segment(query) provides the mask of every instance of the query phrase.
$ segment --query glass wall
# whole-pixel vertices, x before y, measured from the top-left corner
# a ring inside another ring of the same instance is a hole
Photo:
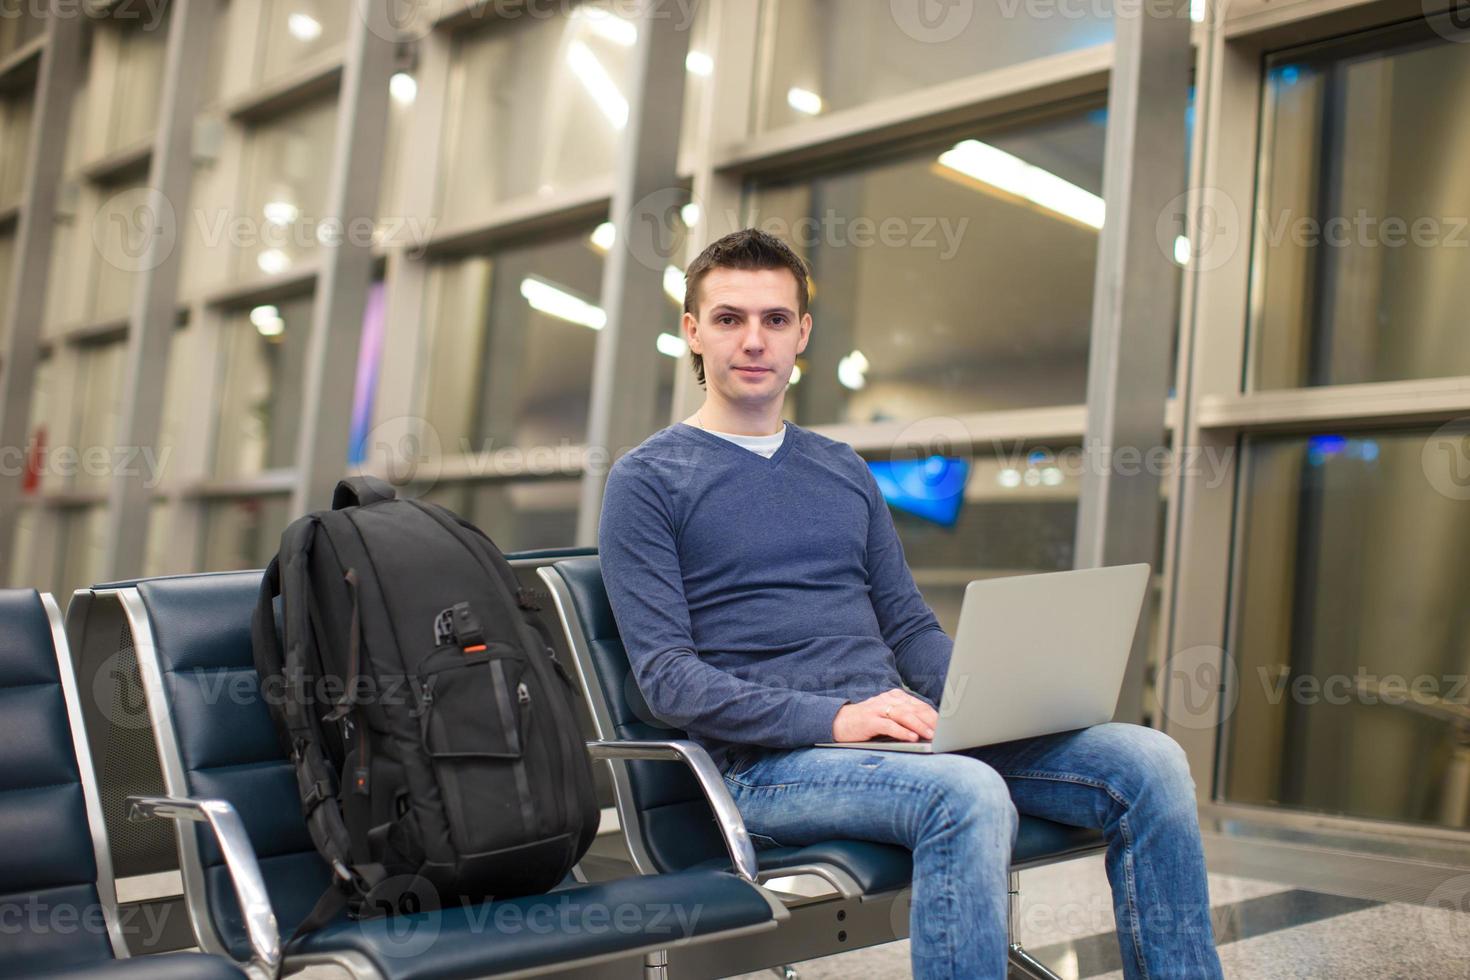
[[[553,446],[585,442],[597,332],[606,320],[600,301],[604,250],[594,242],[593,228],[584,226],[572,232],[479,255],[438,263],[433,269],[425,319],[430,331],[423,389],[424,414],[447,454],[489,452],[508,446]]]
[[[1463,274],[1470,249],[1470,186],[1460,165],[1470,151],[1470,117],[1454,109],[1470,91],[1470,45],[1453,42],[1421,25],[1274,57],[1266,73],[1266,144],[1262,159],[1262,205],[1256,242],[1261,297],[1253,314],[1253,388],[1271,389],[1470,375],[1470,330],[1465,329],[1465,310],[1470,304],[1470,279]]]
[[[1021,442],[988,448],[985,452],[958,451],[921,459],[912,454],[868,461],[889,508],[916,583],[948,634],[955,635],[965,587],[974,579],[1071,568],[1080,475],[1061,466],[1076,450]]]
[[[350,5],[336,0],[260,0],[259,5],[260,35],[252,78],[256,85],[272,83],[298,69],[331,59],[337,53],[346,37]]]
[[[264,568],[279,549],[281,533],[290,521],[289,496],[260,496],[212,500],[205,505],[205,532],[202,538],[197,567],[215,571]]]
[[[159,95],[163,78],[168,18],[166,8],[160,21],[121,20],[109,25],[114,31],[116,50],[115,86],[110,94],[111,104],[104,144],[107,152],[134,146],[151,138],[158,119]]]
[[[950,137],[891,158],[794,181],[760,184],[748,205],[747,221],[790,241],[810,263],[816,289],[811,304],[814,327],[786,405],[793,419],[803,425],[868,422],[1084,402],[1094,269],[1103,211],[1100,194],[1106,113],[1096,108],[1013,128]]]
[[[302,404],[302,378],[312,310],[311,296],[300,296],[235,312],[224,325],[216,385],[218,404],[212,475],[223,480],[294,466]]]
[[[761,7],[761,38],[756,99],[756,125],[759,130],[802,124],[822,115],[1033,59],[1112,41],[1110,5],[1074,6],[1061,13],[1061,5],[1045,5],[1051,16],[1019,15],[996,3],[890,3],[857,15],[847,0],[764,0]]]
[[[13,91],[0,90],[0,209],[12,207],[18,203],[23,190],[28,151],[30,145],[33,110],[33,87],[27,86]]]
[[[1247,441],[1240,550],[1236,557],[1240,610],[1233,648],[1240,694],[1229,728],[1225,797],[1234,802],[1279,805],[1325,813],[1456,827],[1470,827],[1470,729],[1466,722],[1470,606],[1463,601],[1463,584],[1470,579],[1470,493],[1446,493],[1470,487],[1470,468],[1450,453],[1427,453],[1435,430],[1349,430],[1305,436],[1256,437]]]
[[[422,499],[444,506],[475,523],[505,552],[568,546],[575,536],[580,479],[552,479],[458,482],[441,484],[422,495]]]
[[[247,135],[244,160],[242,216],[247,219],[243,227],[259,231],[238,242],[238,276],[245,278],[277,275],[292,271],[311,255],[318,243],[318,225],[325,217],[329,162],[335,140],[336,103],[330,99],[308,104],[253,127]]]

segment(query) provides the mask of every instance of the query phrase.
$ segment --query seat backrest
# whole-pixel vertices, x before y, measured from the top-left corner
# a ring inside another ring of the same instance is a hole
[[[557,580],[549,578],[601,740],[663,740],[687,738],[687,734],[656,719],[639,690],[605,590],[598,556],[560,560],[542,573],[559,579],[565,590],[557,588]],[[726,854],[713,813],[696,781],[683,765],[662,761],[611,762],[622,813],[636,847],[640,843],[657,872],[669,872]]]
[[[127,953],[116,929],[115,902],[100,810],[81,725],[78,699],[59,613],[53,600],[30,589],[0,590],[0,906],[20,913],[0,935],[0,962],[7,973],[26,975],[99,963]]]
[[[259,571],[172,577],[141,581],[134,592],[120,592],[130,622],[157,740],[168,795],[228,801],[237,810],[254,848],[280,930],[290,936],[329,884],[331,872],[312,844],[302,812],[295,773],[279,742],[254,668],[250,627],[262,577]],[[207,904],[208,920],[196,916],[193,926],[208,951],[227,951],[240,960],[251,956],[248,938],[222,854],[203,824],[191,823],[183,826],[183,872],[191,912]]]

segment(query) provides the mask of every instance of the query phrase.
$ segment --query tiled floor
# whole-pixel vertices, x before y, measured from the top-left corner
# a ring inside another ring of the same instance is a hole
[[[1219,949],[1226,976],[1232,980],[1456,980],[1470,977],[1470,915],[1403,904],[1383,904],[1304,891],[1248,879],[1211,874],[1210,889]],[[1100,856],[1035,869],[1022,875],[1021,943],[1065,980],[1122,980],[1108,887]],[[910,977],[907,941],[797,964],[801,980],[893,980]],[[744,974],[737,980],[770,980],[771,973]]]
[[[1211,874],[1210,885],[1216,933],[1226,976],[1232,980],[1454,980],[1470,977],[1470,914],[1399,904],[1385,904],[1322,894],[1244,878]],[[1023,872],[1019,934],[1024,946],[1066,980],[1122,980],[1108,885],[1100,855]],[[797,964],[801,980],[897,980],[910,977],[908,943],[904,941]],[[296,975],[307,980],[340,980],[348,974],[328,968],[316,968]],[[772,980],[771,972],[744,974],[737,980]]]

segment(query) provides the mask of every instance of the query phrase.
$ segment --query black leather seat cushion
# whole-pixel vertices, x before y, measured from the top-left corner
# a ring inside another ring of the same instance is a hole
[[[771,907],[755,890],[734,875],[716,871],[695,871],[667,875],[641,876],[559,889],[545,895],[509,899],[487,905],[455,908],[392,919],[341,920],[296,941],[289,953],[357,953],[367,958],[388,980],[457,980],[657,946],[741,928],[756,928],[774,923]]]

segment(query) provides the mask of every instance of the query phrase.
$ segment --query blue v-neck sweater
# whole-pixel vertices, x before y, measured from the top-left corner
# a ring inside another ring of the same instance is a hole
[[[732,750],[739,746],[796,747],[832,740],[832,723],[838,708],[904,684],[937,707],[953,645],[914,584],[886,503],[867,465],[850,446],[787,422],[784,441],[770,458],[680,422],[653,435],[615,462],[607,479],[599,536],[602,575],[638,689],[651,712],[644,721],[681,728],[704,746],[722,769],[733,759]]]

